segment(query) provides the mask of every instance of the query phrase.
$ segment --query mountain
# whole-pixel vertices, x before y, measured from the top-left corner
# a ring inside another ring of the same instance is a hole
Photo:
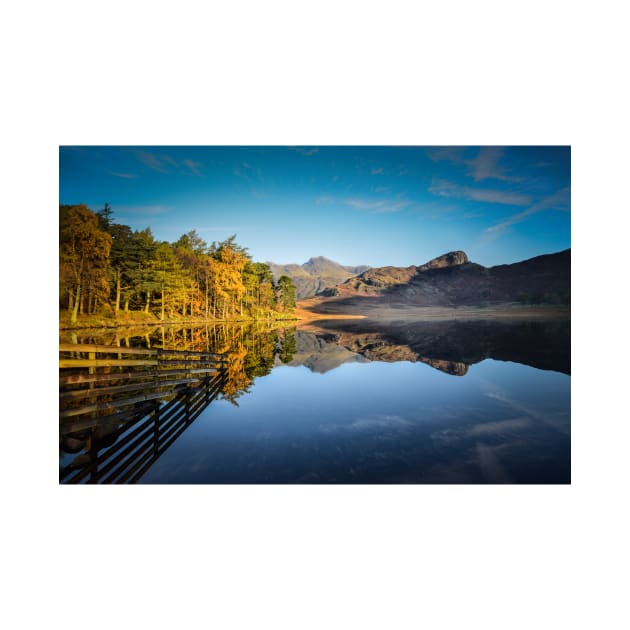
[[[314,296],[326,287],[334,286],[369,269],[368,265],[352,266],[345,266],[321,256],[311,258],[303,265],[293,264],[281,265],[270,262],[267,263],[271,269],[275,282],[281,275],[288,275],[296,286],[296,295],[298,299],[302,299]]]
[[[462,251],[450,252],[419,266],[373,268],[319,293],[325,299],[311,310],[322,312],[360,312],[362,306],[390,306],[394,308],[407,306],[440,307],[475,306],[512,303],[568,305],[570,301],[570,283],[571,249],[560,252],[540,256],[517,263],[487,267],[469,261],[468,256]]]
[[[304,366],[316,373],[325,373],[336,368],[345,363],[352,362],[368,362],[369,358],[350,350],[336,342],[336,336],[332,334],[314,334],[297,330],[295,333],[296,351],[288,365],[293,366]],[[277,364],[282,364],[277,358]]]
[[[454,375],[462,376],[467,373],[469,366],[487,359],[516,362],[541,369],[552,370],[570,374],[571,359],[570,322],[566,320],[546,321],[439,320],[416,322],[401,321],[384,325],[382,321],[366,319],[349,320],[327,320],[320,322],[320,327],[330,335],[326,338],[345,348],[351,355],[358,355],[372,361],[394,362],[399,361],[423,362],[438,370]]]

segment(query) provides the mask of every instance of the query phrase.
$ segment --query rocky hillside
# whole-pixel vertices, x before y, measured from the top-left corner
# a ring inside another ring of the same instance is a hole
[[[315,296],[326,287],[334,286],[348,279],[366,271],[370,267],[363,265],[354,267],[341,265],[324,257],[313,257],[301,265],[295,264],[281,265],[269,262],[267,263],[270,267],[276,281],[280,276],[285,275],[289,276],[295,285],[297,298],[302,299]]]
[[[468,257],[464,252],[458,251],[448,253],[419,266],[374,268],[325,290],[320,294],[327,299],[320,304],[324,312],[356,312],[361,305],[420,306],[440,306],[449,307],[513,303],[524,304],[568,304],[570,300],[570,277],[571,255],[570,249],[558,253],[540,256],[514,264],[486,267],[469,261]]]

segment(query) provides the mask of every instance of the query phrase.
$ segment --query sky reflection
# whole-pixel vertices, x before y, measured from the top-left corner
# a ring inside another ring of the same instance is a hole
[[[276,483],[299,482],[332,483],[521,483],[570,483],[570,376],[511,363],[488,360],[472,366],[465,377],[457,378],[420,363],[347,363],[322,375],[303,367],[278,366],[268,375],[257,379],[250,392],[239,397],[237,406],[221,400],[213,403],[146,474],[142,483]]]

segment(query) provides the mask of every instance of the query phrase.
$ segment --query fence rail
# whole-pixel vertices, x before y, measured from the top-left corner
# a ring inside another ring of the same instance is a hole
[[[59,344],[59,391],[60,448],[67,453],[79,453],[71,462],[60,467],[60,481],[66,483],[113,483],[135,482],[220,393],[226,378],[227,356],[219,353],[153,348],[133,348],[92,344]]]

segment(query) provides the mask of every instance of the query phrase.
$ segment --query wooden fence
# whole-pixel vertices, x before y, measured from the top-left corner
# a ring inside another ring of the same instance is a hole
[[[90,344],[59,344],[60,448],[67,453],[79,453],[71,462],[60,467],[60,481],[66,483],[121,483],[137,481],[157,459],[218,395],[225,382],[227,359],[223,354],[182,350],[131,348]]]

